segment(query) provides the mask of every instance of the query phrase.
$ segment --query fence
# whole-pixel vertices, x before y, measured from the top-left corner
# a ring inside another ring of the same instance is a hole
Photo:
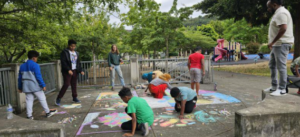
[[[8,68],[0,68],[0,106],[5,105],[7,105],[11,103],[12,96],[11,95],[11,89],[10,85],[11,87],[10,80],[11,78],[9,70],[10,71],[12,69]]]
[[[81,64],[82,69],[85,73],[85,75],[81,75],[81,73],[78,78],[78,86],[84,87],[85,86],[92,86],[90,85],[97,86],[101,86],[99,87],[105,86],[109,86],[111,82],[109,66],[108,68],[108,62],[104,60],[99,60],[97,61],[82,61]],[[123,64],[120,65],[123,75],[124,80],[127,85],[130,84],[131,79],[130,72],[130,64],[129,60],[125,60]],[[115,85],[121,85],[119,78],[116,72],[115,81]]]
[[[41,72],[43,79],[46,85],[46,89],[45,94],[51,93],[52,92],[56,90],[56,80],[55,76],[57,75],[55,69],[55,63],[46,63],[44,64],[40,64]]]
[[[182,58],[176,59],[155,59],[139,60],[139,79],[139,83],[143,83],[147,82],[141,79],[143,73],[151,72],[152,71],[159,70],[163,72],[164,73],[169,73],[172,77],[172,83],[184,82],[188,82],[188,79],[185,78],[185,74],[186,76],[188,72],[187,63],[188,59],[186,58]]]
[[[171,83],[183,83],[190,82],[190,76],[189,71],[187,66],[188,60],[188,58],[173,58],[171,59],[156,59],[148,60],[150,59],[144,60],[139,60],[139,83],[145,83],[146,81],[141,79],[143,73],[151,72],[152,71],[159,70],[163,72],[164,73],[168,73],[172,76],[172,80]],[[210,56],[205,56],[205,67],[206,75],[203,77],[202,81],[205,82],[212,82],[213,80],[213,75],[211,67],[211,63]]]

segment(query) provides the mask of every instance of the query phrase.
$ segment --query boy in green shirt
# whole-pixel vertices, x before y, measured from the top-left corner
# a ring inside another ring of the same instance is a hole
[[[128,104],[128,106],[129,107],[125,108],[125,112],[131,117],[132,117],[132,120],[122,123],[121,128],[124,130],[132,130],[132,132],[130,133],[126,133],[122,136],[129,137],[134,135],[136,130],[142,130],[142,134],[143,136],[147,136],[149,133],[149,125],[150,127],[153,123],[154,119],[154,115],[152,110],[145,100],[144,99],[132,96],[132,94],[129,88],[123,87],[119,93],[119,95],[124,102]]]

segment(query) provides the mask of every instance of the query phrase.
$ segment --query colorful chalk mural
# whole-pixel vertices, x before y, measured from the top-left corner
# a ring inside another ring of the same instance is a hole
[[[198,95],[197,105],[215,104],[233,103],[237,103],[241,101],[231,96],[216,92],[213,91],[199,90]],[[173,98],[170,95],[170,91],[168,88],[165,92],[165,94],[168,95],[163,97],[170,105],[171,106],[175,107],[175,102]],[[160,101],[163,102],[164,100]]]
[[[116,100],[105,100],[95,101],[95,104],[94,102],[93,107],[99,107],[100,110],[115,110],[119,108],[123,108],[127,107],[127,104],[123,102],[123,101],[119,99],[114,99]]]
[[[83,106],[80,104],[73,104],[69,105],[62,105],[61,108],[70,109],[77,108],[81,108]]]
[[[124,131],[120,129],[121,124],[131,119],[126,113],[116,113],[118,112],[109,113],[103,116],[98,116],[103,113],[99,112],[96,112],[94,113],[89,113],[85,118],[76,135],[85,135],[96,134],[107,133],[120,132],[124,132]],[[87,129],[89,130],[84,130]]]
[[[178,119],[178,113],[176,112],[175,111],[173,107],[167,107],[166,106],[165,111],[156,115],[155,114],[155,119],[153,125],[153,126],[166,127],[183,127],[196,124],[200,122],[203,125],[211,123],[217,122],[217,120],[222,120],[224,117],[225,116],[227,117],[230,112],[224,109],[219,111],[216,109],[207,111],[201,110],[202,111],[197,111],[191,114],[186,114],[184,115],[184,119]]]
[[[175,107],[166,107],[164,112],[159,115],[156,115],[155,118],[153,125],[153,126],[168,127],[182,127],[190,125],[196,124],[196,122],[194,118],[194,114],[186,114],[184,117],[184,119],[179,119],[177,113],[172,113],[175,111],[174,108]]]
[[[101,93],[100,93],[96,99],[97,100],[114,99],[120,99],[119,94],[118,96],[118,92],[103,92]],[[132,95],[134,96],[138,96],[136,92],[137,91],[132,91]]]
[[[141,97],[139,98],[143,98],[148,104],[151,108],[158,108],[167,107],[171,107],[169,103],[164,99],[159,99],[151,97]]]
[[[131,120],[131,117],[126,114],[125,112],[121,113],[115,113],[117,112],[113,113],[112,113],[99,118],[100,123],[104,123],[103,124],[111,127],[115,127],[117,126],[121,127],[121,124],[124,122]]]
[[[120,97],[119,97],[117,92],[103,92],[101,93],[100,93],[96,99],[97,100],[112,99],[120,99]]]
[[[216,120],[217,118],[211,115],[210,115],[207,113],[203,111],[198,111],[194,113],[196,120],[203,123],[209,123],[216,122]]]

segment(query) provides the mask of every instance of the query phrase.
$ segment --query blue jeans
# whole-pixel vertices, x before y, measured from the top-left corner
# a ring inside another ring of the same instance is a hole
[[[114,84],[115,78],[115,73],[116,71],[118,75],[121,82],[121,85],[124,86],[125,86],[125,84],[124,80],[120,66],[121,65],[112,65],[113,68],[110,74],[111,74],[111,86],[114,87],[115,83]]]

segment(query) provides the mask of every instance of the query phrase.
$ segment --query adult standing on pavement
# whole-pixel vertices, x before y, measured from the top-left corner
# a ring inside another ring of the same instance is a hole
[[[77,98],[77,77],[80,72],[83,76],[84,75],[84,71],[83,73],[80,63],[79,56],[79,54],[76,50],[75,52],[77,42],[73,40],[69,40],[68,43],[68,48],[63,50],[61,53],[60,57],[61,63],[61,71],[63,76],[64,82],[64,83],[55,102],[55,104],[59,106],[62,98],[63,98],[64,95],[70,84],[71,84],[71,88],[72,92],[73,102],[78,103],[82,102]]]
[[[201,70],[202,72],[202,76],[206,75],[205,74],[204,63],[204,57],[201,53],[202,49],[199,47],[198,46],[195,50],[195,53],[194,53],[189,56],[188,63],[188,67],[190,72],[191,82],[191,89],[195,90],[194,89],[196,84],[196,94],[199,91],[200,87],[201,75]]]
[[[290,12],[284,7],[282,5],[283,0],[269,0],[267,3],[268,11],[274,14],[271,20],[269,28],[269,37],[268,35],[269,42],[268,46],[271,50],[270,56],[269,67],[271,71],[272,86],[270,88],[263,90],[266,92],[273,92],[270,94],[274,96],[278,96],[285,95],[286,94],[287,74],[287,69],[286,64],[287,60],[287,56],[294,42],[293,29],[293,21]],[[278,88],[277,75],[277,69],[279,72],[280,78],[279,82],[279,86]]]
[[[116,71],[118,75],[122,86],[124,87],[125,85],[124,79],[122,73],[120,66],[120,62],[121,63],[123,62],[118,49],[117,48],[117,47],[114,43],[111,48],[111,51],[108,56],[108,65],[110,69],[111,81],[111,86],[112,86],[111,90],[114,91],[115,82],[114,84],[115,77],[115,73]]]

